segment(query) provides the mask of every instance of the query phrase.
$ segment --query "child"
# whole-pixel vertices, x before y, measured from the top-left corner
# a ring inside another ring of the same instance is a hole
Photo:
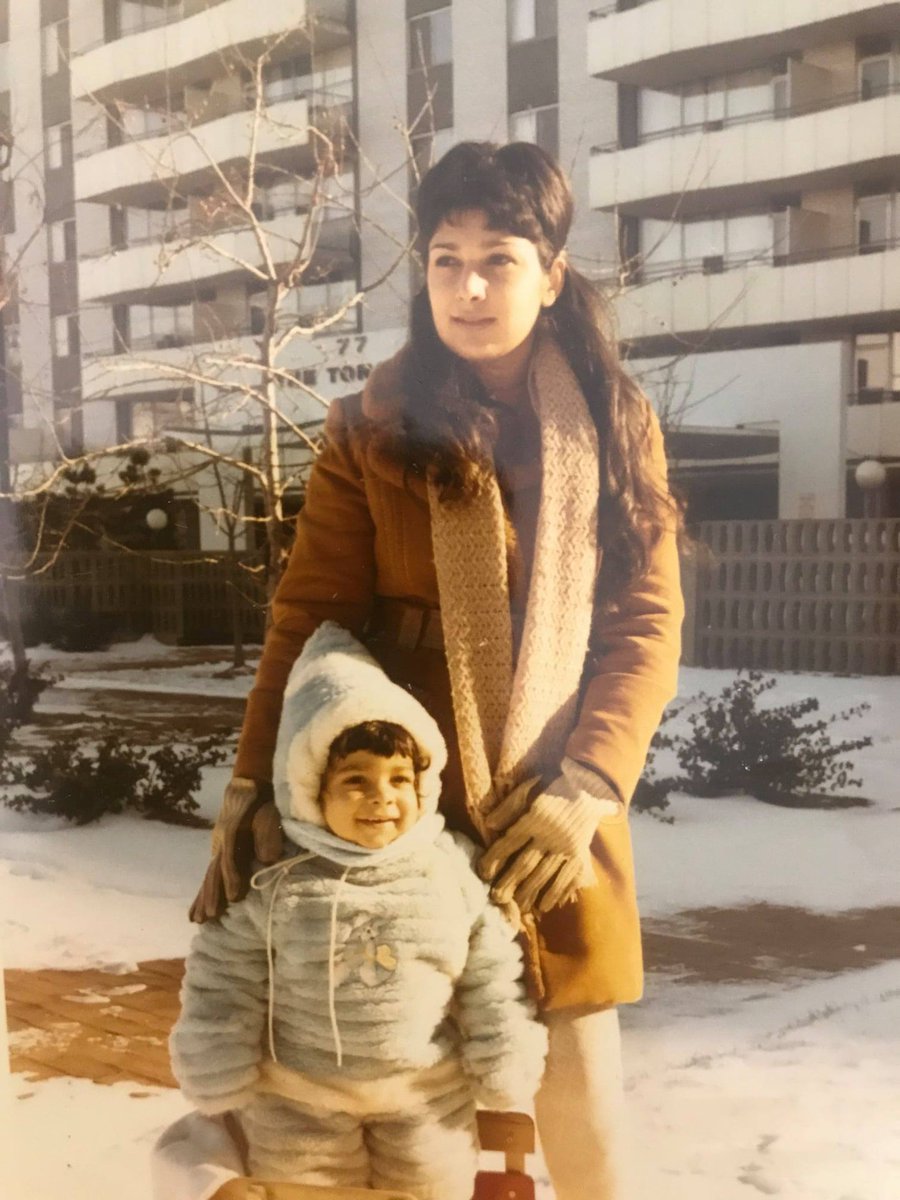
[[[547,1036],[525,1002],[520,951],[509,928],[471,869],[471,843],[446,831],[436,810],[446,749],[435,722],[409,693],[389,681],[361,645],[340,627],[327,622],[309,639],[288,680],[274,761],[274,789],[285,832],[298,852],[255,875],[250,896],[198,931],[187,961],[181,1013],[170,1040],[173,1068],[186,1097],[207,1115],[237,1109],[253,1178],[332,1186],[397,1188],[425,1200],[469,1200],[476,1166],[475,1103],[501,1108],[528,1104],[540,1082]]]

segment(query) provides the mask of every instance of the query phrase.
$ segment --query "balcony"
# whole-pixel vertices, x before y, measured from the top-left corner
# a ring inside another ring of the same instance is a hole
[[[84,355],[82,361],[82,391],[85,400],[174,395],[194,387],[187,373],[192,371],[220,380],[223,386],[230,380],[245,383],[259,352],[254,304],[251,300],[247,326],[229,338],[210,340],[199,334],[176,337],[168,334],[154,342],[148,339],[139,345],[117,353],[100,350]],[[305,286],[286,298],[279,313],[279,330],[295,324],[308,330],[324,318],[335,313],[357,293],[355,278]],[[279,369],[290,370],[310,365],[310,333],[291,342],[278,360]],[[321,332],[327,336],[358,330],[358,307],[354,306]]]
[[[123,304],[145,302],[151,292],[155,303],[174,303],[194,297],[198,287],[221,285],[252,277],[243,265],[259,262],[259,249],[254,231],[249,227],[213,232],[185,224],[174,229],[171,238],[157,238],[92,257],[83,257],[79,263],[79,297],[83,303],[112,302]],[[353,265],[353,216],[348,214],[325,217],[311,233],[318,263],[324,272],[349,271]],[[265,235],[275,263],[290,262],[298,252],[297,240],[305,231],[306,215],[293,213],[265,223]]]
[[[651,0],[621,12],[623,5],[605,5],[593,12],[588,31],[588,68],[591,74],[613,81],[663,89],[688,81],[752,67],[770,59],[801,52],[813,46],[878,34],[893,35],[900,26],[900,3],[893,0],[798,0],[788,5],[779,0],[758,0],[754,3],[718,0]]]
[[[591,207],[666,220],[677,208],[679,220],[734,206],[768,205],[773,194],[871,182],[900,170],[900,95],[897,91],[853,104],[774,119],[763,119],[719,128],[719,123],[693,130],[673,129],[672,134],[617,153],[594,152],[590,165]],[[648,11],[663,0],[651,0]]]
[[[156,26],[125,33],[117,39],[85,48],[71,59],[72,96],[103,102],[118,100],[139,104],[149,92],[157,92],[162,81],[170,89],[221,75],[230,58],[239,61],[260,54],[277,40],[279,56],[308,52],[312,32],[318,52],[348,43],[347,0],[224,0],[197,13],[195,3],[177,4],[162,11]]]
[[[75,161],[75,190],[76,200],[142,206],[166,201],[171,181],[176,179],[183,194],[214,188],[220,180],[216,169],[246,163],[253,136],[254,112],[240,111],[193,127],[131,141],[97,152]],[[300,173],[315,170],[315,147],[309,143],[309,100],[305,97],[270,106],[259,123],[256,151],[259,162],[270,162]]]
[[[687,124],[675,124],[667,127],[639,133],[634,141],[625,146],[616,141],[592,148],[592,152],[605,154],[622,151],[656,141],[695,134],[716,132],[742,125],[786,119],[828,110],[900,93],[900,82],[879,88],[877,92],[858,90],[791,104],[780,109],[770,105],[755,111],[723,116],[710,120]]]
[[[765,332],[788,326],[796,333],[838,334],[847,328],[848,318],[859,320],[888,313],[900,313],[900,242],[894,241],[880,248],[880,252],[856,253],[852,247],[783,257],[783,266],[757,260],[732,263],[719,259],[714,272],[691,273],[691,264],[682,264],[682,272],[627,289],[617,301],[620,334],[625,340],[636,342],[682,335],[708,339],[721,332],[737,329]]]

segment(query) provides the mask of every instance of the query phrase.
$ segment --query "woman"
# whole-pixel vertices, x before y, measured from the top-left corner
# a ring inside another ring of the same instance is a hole
[[[248,706],[232,781],[214,837],[214,857],[191,915],[202,921],[245,890],[249,854],[272,858],[279,838],[266,793],[283,683],[306,638],[327,617],[363,636],[391,675],[422,695],[453,748],[441,806],[447,820],[488,846],[479,869],[522,928],[533,985],[550,1031],[548,1069],[536,1107],[539,1132],[558,1200],[601,1200],[623,1196],[619,1147],[620,1067],[616,1005],[640,997],[643,970],[626,809],[664,706],[675,693],[682,610],[676,544],[678,513],[667,491],[661,435],[646,400],[621,367],[612,330],[590,285],[566,261],[565,246],[572,215],[571,189],[558,166],[535,145],[462,143],[450,151],[423,179],[416,206],[427,285],[414,301],[409,346],[373,372],[362,394],[332,403],[326,427],[327,444],[312,473],[290,561],[273,603],[273,620]]]

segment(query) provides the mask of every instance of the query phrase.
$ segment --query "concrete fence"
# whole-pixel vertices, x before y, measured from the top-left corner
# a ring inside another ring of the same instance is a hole
[[[697,666],[885,674],[900,672],[900,519],[708,522],[695,529],[699,550],[684,560],[683,578],[688,613],[684,629],[684,662]],[[105,617],[118,637],[150,632],[167,642],[195,644],[231,641],[233,603],[237,604],[246,641],[261,641],[265,622],[265,585],[261,572],[251,573],[251,559],[229,565],[226,555],[199,552],[103,553],[73,551],[60,555],[51,568],[19,585],[22,613],[78,616],[83,613]]]
[[[152,632],[162,641],[179,644],[229,643],[232,639],[235,605],[240,618],[244,640],[261,642],[265,623],[265,582],[257,560],[245,556],[231,562],[226,554],[194,551],[174,552],[115,552],[65,551],[48,564],[37,563],[39,570],[18,585],[20,609],[27,635],[42,640],[50,631],[76,624],[82,616],[100,618],[111,636],[124,639]]]
[[[707,667],[757,667],[772,670],[805,670],[841,673],[896,674],[900,666],[900,520],[893,519],[706,522],[695,531],[699,544],[698,552],[685,562],[684,581],[688,615],[685,624],[685,663]]]

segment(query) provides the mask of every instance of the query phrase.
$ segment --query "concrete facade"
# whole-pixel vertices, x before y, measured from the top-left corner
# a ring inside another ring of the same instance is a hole
[[[681,425],[767,428],[781,432],[777,516],[835,517],[859,512],[863,500],[852,474],[861,459],[877,458],[888,468],[888,482],[865,512],[900,513],[900,271],[900,4],[859,0],[804,0],[800,3],[721,4],[714,0],[634,0],[598,8],[589,28],[589,69],[619,87],[619,128],[616,137],[597,147],[591,159],[591,197],[598,211],[616,213],[629,283],[619,302],[620,327],[638,371],[645,366],[661,407],[677,392]]]
[[[484,6],[479,0],[271,0],[0,0],[0,113],[8,111],[15,140],[15,205],[4,214],[7,259],[21,252],[19,300],[4,313],[12,460],[20,481],[55,457],[56,447],[97,450],[151,433],[189,435],[203,410],[214,414],[216,437],[236,454],[256,437],[244,408],[210,400],[247,380],[236,360],[257,352],[252,338],[262,317],[254,232],[235,218],[228,181],[239,187],[251,144],[261,175],[253,194],[275,257],[293,257],[324,134],[348,130],[338,168],[322,185],[330,203],[315,232],[314,271],[286,308],[303,324],[327,313],[362,291],[363,300],[323,333],[294,339],[277,364],[303,384],[291,392],[292,418],[299,423],[320,418],[329,398],[357,387],[372,366],[403,343],[411,292],[421,281],[410,255],[410,199],[416,180],[409,153],[421,169],[457,140],[532,138],[556,152],[573,177],[578,215],[569,248],[574,263],[595,274],[615,267],[615,220],[590,205],[590,148],[614,132],[616,88],[585,71],[584,43],[590,0],[514,0]],[[265,78],[266,120],[254,127],[248,73],[261,50],[270,52]],[[220,546],[211,522],[200,522],[204,546]],[[40,228],[44,212],[32,197],[46,195],[48,228]]]

